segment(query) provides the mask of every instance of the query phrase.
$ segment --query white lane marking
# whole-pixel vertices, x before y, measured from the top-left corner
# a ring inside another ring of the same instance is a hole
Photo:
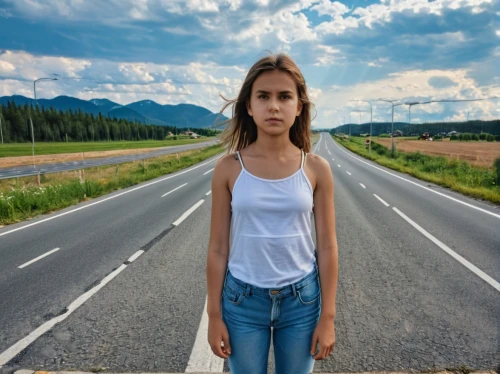
[[[366,189],[365,185],[364,185],[361,183],[359,183],[362,188],[365,189]]]
[[[206,196],[210,195],[212,191],[211,190],[207,192],[206,195]]]
[[[93,295],[97,292],[128,266],[123,264],[118,268],[107,276],[96,286],[79,297],[68,306],[66,313],[56,317],[46,322],[42,325],[0,354],[0,367],[4,365],[32,343],[39,337],[47,332],[56,324],[64,320]]]
[[[183,187],[189,183],[186,183],[166,193],[161,196],[162,197],[166,196],[175,191]]]
[[[339,169],[341,166],[339,163],[338,165]]]
[[[334,157],[333,159],[332,157],[332,161],[335,161]]]
[[[193,212],[202,204],[203,204],[205,200],[203,199],[202,199],[199,201],[189,209],[178,219],[173,223],[174,226],[178,226],[181,223]]]
[[[497,214],[473,205],[442,193],[429,188],[407,179],[380,168],[362,160],[352,155],[343,149],[332,139],[332,142],[342,151],[347,154],[351,157],[369,166],[379,170],[385,173],[405,181],[419,187],[449,199],[456,202],[467,206],[493,216],[500,219],[500,214]]]
[[[214,355],[209,344],[207,339],[208,333],[207,299],[206,299],[194,345],[191,353],[187,367],[185,371],[186,373],[199,372],[222,372],[223,370],[224,359]]]
[[[131,262],[133,262],[135,260],[145,252],[143,250],[139,250],[126,261]]]
[[[387,207],[389,207],[389,204],[387,203],[377,195],[376,194],[372,194]]]
[[[213,168],[209,170],[206,172],[202,174],[205,175],[209,173],[215,169]]]
[[[346,171],[346,172],[348,175],[352,175],[350,172]]]
[[[21,269],[32,264],[33,263],[47,256],[60,250],[60,248],[56,248],[52,250],[42,255],[41,255],[34,259],[23,264],[17,267],[20,269]]]
[[[132,192],[164,181],[186,173],[208,164],[216,160],[215,158],[207,162],[199,165],[188,170],[183,171],[171,176],[166,177],[147,184],[142,185],[106,198],[72,210],[38,221],[28,224],[24,226],[1,233],[0,232],[0,237],[32,226],[40,224],[44,222],[52,220],[80,210],[88,208],[94,205],[99,204],[104,202]],[[215,156],[219,158],[219,155]]]
[[[466,267],[489,284],[498,291],[500,291],[500,283],[495,280],[471,263],[455,252],[424,229],[416,223],[395,207],[392,209],[425,236],[439,247]]]

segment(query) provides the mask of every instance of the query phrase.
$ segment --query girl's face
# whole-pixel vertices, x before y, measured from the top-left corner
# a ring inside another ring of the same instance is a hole
[[[296,118],[300,113],[302,108],[302,104],[299,100],[296,85],[293,79],[285,72],[277,70],[263,72],[253,83],[250,99],[247,103],[247,110],[250,116],[252,116],[259,132],[262,131],[270,135],[278,135],[284,132],[288,133]]]

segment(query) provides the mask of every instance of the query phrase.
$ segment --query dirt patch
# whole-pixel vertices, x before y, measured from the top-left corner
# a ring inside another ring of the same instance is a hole
[[[486,167],[492,167],[495,159],[500,157],[500,142],[476,142],[441,141],[407,140],[394,138],[397,150],[405,152],[414,152],[418,151],[430,155],[444,156],[453,159],[457,159],[469,162],[474,165]],[[374,141],[385,146],[390,150],[391,144],[391,138],[383,138],[381,139],[374,139]]]
[[[113,150],[109,151],[95,151],[89,152],[69,153],[49,155],[43,155],[35,156],[35,165],[64,162],[76,161],[80,161],[84,159],[99,158],[103,158],[121,155],[132,154],[141,154],[162,149],[160,148],[141,148],[139,149]],[[20,156],[18,157],[6,157],[0,158],[0,168],[4,168],[22,166],[33,165],[33,156]]]

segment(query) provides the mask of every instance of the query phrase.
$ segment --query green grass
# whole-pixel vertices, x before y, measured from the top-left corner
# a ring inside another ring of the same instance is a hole
[[[395,157],[391,158],[391,151],[384,146],[376,143],[372,143],[372,151],[370,156],[364,144],[365,138],[357,137],[352,137],[350,142],[333,137],[336,141],[352,151],[368,159],[370,159],[384,166],[451,189],[466,195],[490,201],[500,205],[500,186],[497,185],[497,173],[493,167],[489,168],[474,166],[464,161],[443,157],[426,155],[419,152],[408,153],[396,151]]]
[[[35,142],[35,155],[43,155],[67,153],[75,153],[95,151],[125,150],[129,149],[151,148],[189,144],[203,142],[209,140],[215,139],[215,137],[204,137],[199,139],[179,138],[176,140],[164,140],[160,141],[156,140],[132,141],[93,142],[57,142],[53,143]],[[0,144],[0,157],[32,156],[32,143],[9,143],[7,144]]]
[[[0,182],[0,225],[10,224],[67,207],[89,199],[98,197],[119,189],[129,187],[188,167],[223,152],[223,148],[217,144],[203,149],[181,152],[178,159],[175,155],[167,155],[149,159],[144,162],[134,162],[117,165],[85,169],[84,178],[80,179],[80,173],[76,171],[42,175],[40,187],[36,182],[36,178],[30,177],[9,179]]]

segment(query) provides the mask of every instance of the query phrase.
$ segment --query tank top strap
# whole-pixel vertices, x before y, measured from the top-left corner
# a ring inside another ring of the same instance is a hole
[[[243,164],[240,152],[238,151],[236,151],[238,158],[239,161],[243,170],[245,170],[244,164]]]
[[[305,162],[306,154],[304,150],[300,150],[302,151],[302,156],[301,154],[302,159],[301,164],[301,168],[302,170]]]

